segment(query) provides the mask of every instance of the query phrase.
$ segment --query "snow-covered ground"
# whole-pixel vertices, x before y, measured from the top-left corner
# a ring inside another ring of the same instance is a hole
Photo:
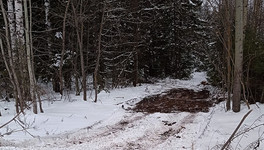
[[[166,79],[154,84],[143,84],[142,86],[111,90],[110,93],[104,92],[100,92],[98,104],[92,102],[92,92],[87,102],[81,100],[81,96],[75,96],[71,94],[61,99],[58,95],[51,97],[49,101],[44,101],[43,106],[45,113],[35,115],[28,109],[25,116],[20,115],[21,122],[12,122],[0,130],[1,134],[11,133],[0,138],[0,148],[5,150],[9,149],[13,150],[26,149],[55,150],[59,149],[78,150],[132,149],[166,150],[203,150],[216,149],[228,139],[243,117],[249,110],[245,105],[242,105],[241,112],[237,113],[230,112],[226,112],[224,102],[212,107],[208,113],[190,113],[186,112],[170,113],[154,113],[150,114],[144,113],[137,113],[124,110],[121,105],[127,108],[139,101],[144,97],[149,95],[158,94],[173,88],[188,88],[198,90],[204,88],[199,82],[206,80],[205,73],[194,73],[192,79],[187,81],[180,80]],[[231,147],[234,149],[253,149],[264,150],[264,104],[251,105],[252,112],[246,119],[239,131],[241,134],[232,141]],[[0,118],[0,126],[15,116],[14,103],[10,102],[0,102],[0,110],[2,114]],[[253,142],[257,142],[251,148],[246,147]],[[252,129],[245,133],[246,129]],[[23,130],[22,126],[28,130]]]

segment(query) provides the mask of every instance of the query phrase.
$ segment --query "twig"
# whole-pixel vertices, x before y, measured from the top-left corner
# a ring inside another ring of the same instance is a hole
[[[257,118],[248,128],[244,129],[244,131],[240,131],[242,132],[236,134],[233,138],[236,138],[242,135],[242,134],[246,134],[245,133],[250,131],[251,130],[252,130],[261,126],[264,126],[264,123],[263,123],[256,125],[256,122],[262,120],[260,119],[264,117],[264,114],[263,114]]]
[[[226,142],[221,149],[222,150],[224,150],[231,142],[236,133],[244,121],[247,117],[252,111],[251,109],[248,113],[246,113],[236,128],[232,134]]]
[[[233,139],[234,139],[250,131],[255,129],[256,128],[261,127],[259,126],[264,126],[264,122],[263,124],[260,124],[253,127],[247,128],[243,131],[241,133],[237,133],[237,135],[235,135]]]
[[[0,136],[3,137],[6,135],[9,135],[16,132],[20,132],[24,130],[22,129],[18,130],[12,130],[1,135]]]
[[[246,97],[245,86],[243,82],[241,81],[242,88],[243,92],[244,100],[248,108],[249,110],[250,108],[249,103]]]
[[[16,119],[22,112],[21,110],[20,112],[16,114],[13,118],[4,124],[0,126],[0,129],[7,125]]]
[[[27,127],[25,127],[21,124],[22,123],[17,120],[15,118],[14,121],[15,121],[19,124],[17,125],[20,125],[24,131],[28,133],[28,134],[34,138],[36,137],[30,133],[26,128]]]

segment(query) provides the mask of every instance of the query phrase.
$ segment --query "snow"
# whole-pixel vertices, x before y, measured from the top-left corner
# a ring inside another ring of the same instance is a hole
[[[29,150],[68,150],[78,150],[89,149],[93,150],[110,149],[134,149],[169,150],[173,149],[182,150],[195,150],[218,149],[217,146],[224,144],[235,129],[245,114],[249,111],[246,105],[242,104],[241,112],[235,113],[231,111],[226,112],[225,107],[225,103],[223,102],[212,107],[208,113],[190,113],[186,112],[170,113],[155,113],[151,114],[143,113],[137,113],[124,110],[122,106],[126,108],[133,106],[143,98],[150,95],[159,94],[167,90],[174,88],[187,88],[196,90],[200,90],[205,87],[199,83],[206,80],[206,73],[196,72],[191,80],[177,80],[168,78],[160,81],[154,84],[146,84],[136,87],[131,87],[111,90],[110,92],[100,92],[98,99],[98,103],[93,103],[93,92],[89,93],[89,98],[86,102],[81,100],[82,96],[75,96],[71,93],[67,96],[60,99],[60,95],[54,95],[51,100],[42,102],[45,113],[35,115],[28,109],[24,115],[19,116],[20,120],[25,123],[28,131],[21,131],[22,127],[15,122],[12,122],[0,130],[1,135],[13,130],[12,134],[3,136],[0,140],[0,149],[7,150],[16,150],[20,149]],[[258,150],[264,150],[264,129],[263,125],[264,119],[263,113],[264,109],[263,103],[257,105],[251,105],[252,112],[246,119],[239,131],[240,132],[257,127],[236,138],[232,141],[231,146],[234,149],[254,149],[246,147],[251,143],[259,139],[260,143]],[[2,114],[0,118],[0,126],[15,116],[14,103],[1,101],[0,104],[0,110]],[[207,89],[213,89],[208,86]]]
[[[59,39],[62,39],[63,38],[62,33],[63,32],[56,32],[55,37]]]

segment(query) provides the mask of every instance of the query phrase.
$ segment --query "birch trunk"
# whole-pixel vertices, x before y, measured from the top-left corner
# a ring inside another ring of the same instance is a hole
[[[45,10],[45,22],[47,30],[49,30],[51,27],[51,23],[49,18],[50,6],[50,1],[49,0],[45,0],[44,2]]]
[[[15,70],[15,66],[13,62],[13,57],[11,47],[10,40],[9,42],[10,37],[8,29],[8,21],[6,16],[6,12],[4,8],[2,0],[0,0],[0,4],[2,12],[5,25],[6,29],[5,30],[5,34],[7,47],[9,60],[9,64],[12,75],[12,77],[14,85],[14,92],[16,99],[16,112],[19,113],[18,107],[19,108],[20,106],[20,110],[23,114],[24,108],[22,97],[22,92],[20,88],[20,84],[18,79],[17,74]]]
[[[7,14],[8,19],[9,29],[11,48],[13,55],[13,57],[17,57],[13,54],[15,54],[16,46],[16,30],[15,26],[16,26],[15,22],[14,1],[15,0],[9,0],[7,1],[8,11],[8,16]],[[15,97],[19,97],[17,96],[16,92],[17,94],[16,86],[14,82],[13,75],[12,77],[12,72],[10,71],[11,75],[9,75],[11,80],[12,83],[13,81],[13,86]],[[19,113],[19,105],[18,98],[16,100],[16,112]],[[5,60],[6,62],[6,66],[7,70],[9,70],[11,70],[7,68],[8,66],[7,60]],[[3,52],[3,58],[5,57]]]
[[[16,32],[16,38],[17,60],[14,60],[15,64],[15,67],[17,67],[18,76],[20,80],[19,81],[20,86],[18,87],[21,89],[22,95],[20,95],[20,102],[21,108],[24,105],[26,105],[25,100],[27,100],[29,98],[29,94],[30,95],[28,90],[29,88],[27,78],[28,80],[27,63],[25,50],[25,46],[24,27],[23,6],[23,1],[21,0],[15,0],[14,2],[15,14]]]
[[[16,34],[18,42],[19,43],[22,45],[23,45],[25,41],[24,40],[24,31],[23,16],[23,9],[22,0],[15,0],[15,16],[16,20],[15,18],[16,22],[15,20],[16,26]]]
[[[14,10],[14,0],[9,0],[7,1],[8,7],[8,18],[9,28],[11,43],[11,48],[13,52],[15,49],[16,34],[15,25]]]
[[[46,29],[47,33],[46,31],[47,37],[47,45],[48,53],[51,54],[51,37],[49,36],[51,29],[51,23],[49,18],[50,10],[50,0],[44,0],[45,12],[45,21]]]

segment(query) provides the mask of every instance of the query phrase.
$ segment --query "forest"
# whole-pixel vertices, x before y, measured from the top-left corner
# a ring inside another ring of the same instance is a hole
[[[166,149],[186,150],[236,150],[240,149],[249,150],[263,150],[264,138],[264,0],[259,0],[0,0],[0,149],[16,150],[20,149],[27,150],[37,149],[42,150],[88,150],[129,149],[156,150]]]
[[[143,83],[153,83],[160,79],[170,78],[175,79],[189,79],[194,71],[203,71],[207,72],[209,84],[220,88],[226,95],[226,107],[236,112],[240,111],[240,100],[250,104],[258,102],[264,103],[264,4],[262,0],[244,0],[240,2],[233,0],[143,0],[60,0],[53,1],[47,0],[0,0],[1,9],[0,18],[0,44],[1,48],[0,63],[0,97],[7,100],[14,99],[17,114],[32,104],[34,113],[43,112],[41,105],[41,84],[51,84],[54,92],[64,95],[69,91],[74,91],[76,95],[82,95],[85,102],[87,98],[87,90],[94,90],[95,94],[94,102],[97,102],[98,93],[112,89],[133,86],[139,86]],[[230,102],[234,102],[232,108]]]

